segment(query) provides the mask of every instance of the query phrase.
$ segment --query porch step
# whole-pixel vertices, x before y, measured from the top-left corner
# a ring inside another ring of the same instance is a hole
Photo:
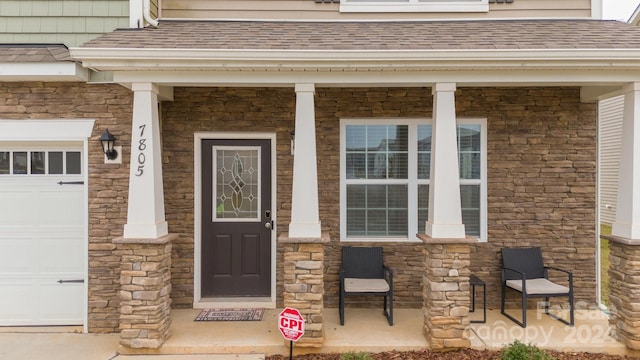
[[[265,360],[265,354],[192,354],[186,354],[184,355],[119,355],[111,359],[114,360],[184,360],[255,360]]]

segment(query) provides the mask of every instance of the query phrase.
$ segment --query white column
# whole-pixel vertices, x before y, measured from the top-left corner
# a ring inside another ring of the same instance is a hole
[[[425,227],[425,233],[433,238],[465,238],[465,229],[462,218],[456,130],[455,97],[456,83],[437,83],[433,89],[433,114],[430,181],[429,194],[429,210],[428,220]]]
[[[316,136],[315,125],[314,84],[295,84],[296,100],[294,155],[292,200],[291,213],[291,221],[289,225],[289,238],[321,238],[321,224],[319,218]]]
[[[158,86],[150,83],[135,83],[131,86],[134,93],[131,154],[127,223],[124,227],[124,238],[148,238],[155,239],[168,234],[168,227],[165,218],[161,154],[159,121],[158,112]]]
[[[625,87],[621,151],[619,167],[619,173],[616,218],[612,228],[612,235],[628,239],[635,239],[640,240],[640,83],[632,83]]]

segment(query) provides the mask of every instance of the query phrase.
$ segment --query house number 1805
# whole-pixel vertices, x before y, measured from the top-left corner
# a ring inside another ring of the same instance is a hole
[[[137,171],[135,175],[139,176],[143,175],[144,171],[144,166],[146,159],[145,151],[146,149],[146,139],[144,136],[144,131],[147,126],[143,124],[139,126],[140,134],[140,138],[138,142],[138,152],[139,150],[137,161],[138,159],[138,164]]]

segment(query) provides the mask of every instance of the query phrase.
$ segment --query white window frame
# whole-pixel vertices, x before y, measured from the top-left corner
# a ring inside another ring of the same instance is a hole
[[[488,0],[385,0],[381,1],[367,0],[340,0],[340,12],[489,12],[489,4]]]
[[[342,242],[421,242],[413,232],[415,228],[424,229],[424,224],[418,224],[418,208],[417,197],[418,185],[430,184],[430,180],[417,179],[417,125],[427,125],[432,124],[432,119],[428,118],[415,119],[377,118],[355,119],[340,119],[340,238]],[[346,125],[409,125],[408,138],[409,145],[408,161],[411,165],[408,170],[408,179],[389,179],[381,180],[380,183],[389,184],[408,184],[408,238],[347,237],[346,205],[347,201],[346,189],[348,184],[372,184],[377,180],[346,179]],[[480,185],[480,242],[487,242],[487,125],[486,118],[457,118],[457,125],[480,125],[481,137],[481,175],[479,180],[473,179],[460,179],[460,185]]]

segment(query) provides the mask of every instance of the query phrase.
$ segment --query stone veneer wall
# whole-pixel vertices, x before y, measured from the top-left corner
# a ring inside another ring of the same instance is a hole
[[[90,332],[118,332],[119,305],[120,259],[114,252],[116,247],[111,241],[116,237],[121,236],[127,213],[128,181],[128,171],[132,107],[132,95],[131,91],[119,85],[113,85],[60,82],[10,82],[0,84],[0,119],[95,119],[95,124],[89,147],[89,305],[88,326]],[[97,140],[106,127],[118,138],[117,146],[123,146],[123,165],[104,165],[101,144]]]
[[[640,245],[628,240],[609,236],[610,256],[610,267],[608,271],[610,278],[610,301],[609,308],[611,312],[609,323],[612,329],[612,336],[631,349],[640,350],[640,315],[638,311],[640,304],[639,288],[640,280]]]
[[[529,89],[464,89],[458,103],[458,116],[488,116],[488,230],[489,242],[478,244],[471,256],[471,271],[486,281],[488,298],[491,307],[499,309],[501,258],[499,254],[501,247],[542,246],[545,264],[573,271],[576,306],[596,305],[596,271],[595,267],[597,116],[595,103],[580,103],[580,92],[578,88],[533,88]]]
[[[455,93],[458,117],[486,117],[488,125],[488,171],[489,243],[477,244],[471,256],[471,271],[487,281],[490,305],[495,307],[499,300],[499,247],[543,245],[548,264],[575,270],[576,301],[595,302],[595,248],[596,104],[579,102],[579,88],[461,88]],[[191,307],[193,297],[193,132],[198,131],[268,131],[277,133],[278,198],[276,202],[279,232],[286,231],[290,217],[291,174],[290,133],[294,128],[295,96],[292,88],[175,88],[175,101],[162,103],[163,156],[166,214],[170,232],[180,234],[173,242],[172,269],[172,300],[175,307]],[[91,139],[97,139],[106,127],[118,138],[118,145],[123,146],[123,165],[104,165],[99,142],[89,142],[89,331],[94,332],[113,332],[118,330],[120,260],[111,241],[122,234],[127,212],[128,171],[132,108],[132,92],[118,85],[93,85],[74,83],[13,82],[0,84],[0,119],[23,119],[88,118],[97,120]],[[432,96],[429,88],[392,89],[346,88],[319,88],[316,92],[316,113],[319,155],[318,159],[320,212],[323,228],[333,240],[325,246],[325,307],[336,307],[338,298],[339,236],[339,119],[351,117],[430,117]],[[385,244],[385,259],[395,270],[396,306],[421,308],[422,244]],[[279,245],[277,293],[282,294],[283,255]]]
[[[580,103],[580,88],[459,88],[456,93],[457,117],[488,118],[488,172],[489,242],[473,246],[470,270],[487,282],[490,307],[499,305],[499,249],[503,246],[543,246],[546,263],[575,271],[576,301],[595,302],[596,105],[592,103]],[[277,133],[277,165],[278,197],[276,204],[278,233],[288,230],[293,159],[290,154],[290,132],[294,129],[295,95],[292,88],[175,88],[175,101],[163,103],[163,153],[166,208],[170,231],[181,235],[174,243],[172,275],[174,304],[179,307],[190,307],[193,301],[193,135],[197,131],[267,131]],[[325,245],[325,307],[338,307],[338,271],[340,263],[339,218],[339,118],[376,117],[431,117],[432,98],[430,88],[385,89],[373,88],[317,88],[316,93],[316,122],[317,126],[320,215],[323,231],[330,234],[331,242]],[[395,306],[421,308],[422,243],[381,243],[385,248],[385,259],[394,270]],[[277,259],[277,294],[283,294],[283,247],[279,245]],[[380,306],[370,301],[357,306]],[[350,304],[358,303],[358,298],[350,298]],[[278,306],[284,304],[280,296]]]

